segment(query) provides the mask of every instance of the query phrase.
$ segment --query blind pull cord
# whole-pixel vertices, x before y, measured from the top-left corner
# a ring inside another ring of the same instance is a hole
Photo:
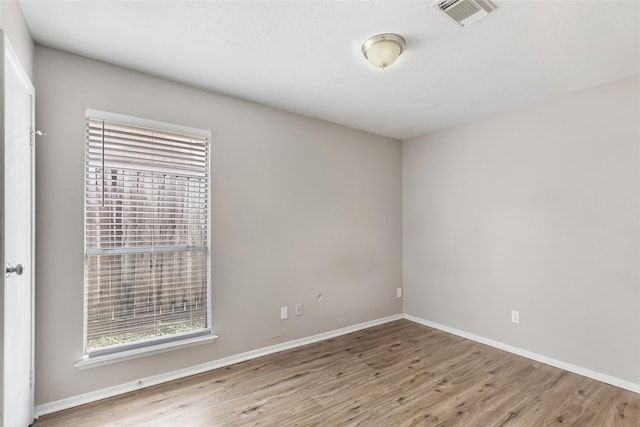
[[[105,172],[106,174],[105,167],[105,146],[104,142],[105,138],[104,134],[105,132],[105,123],[103,119],[102,121],[101,135],[102,149],[102,154],[101,158],[102,162],[102,184],[101,188],[102,192],[102,207],[106,206],[105,205]]]

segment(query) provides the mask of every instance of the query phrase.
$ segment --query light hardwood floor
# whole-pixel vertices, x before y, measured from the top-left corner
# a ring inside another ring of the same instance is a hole
[[[515,426],[532,427],[554,425],[640,427],[640,395],[405,320],[400,320],[372,328],[161,385],[41,417],[34,425],[38,427],[65,426],[345,426]]]

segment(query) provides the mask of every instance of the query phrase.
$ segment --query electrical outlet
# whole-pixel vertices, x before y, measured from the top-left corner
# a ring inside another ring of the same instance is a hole
[[[281,309],[280,316],[281,320],[285,320],[288,319],[288,307],[282,307]]]
[[[403,294],[402,288],[397,288],[396,290],[396,294],[397,298],[402,298]]]
[[[511,314],[511,319],[513,323],[518,323],[520,322],[519,315],[519,311],[515,311],[514,309]]]
[[[298,316],[302,316],[303,312],[303,307],[301,303],[299,303],[295,305],[295,315]]]

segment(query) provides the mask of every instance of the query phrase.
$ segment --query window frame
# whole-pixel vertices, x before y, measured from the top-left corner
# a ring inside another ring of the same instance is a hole
[[[213,192],[212,165],[212,131],[190,127],[95,109],[86,108],[83,123],[85,128],[88,118],[116,122],[127,125],[206,139],[208,146],[208,164],[207,225],[206,276],[206,290],[207,294],[206,325],[203,329],[156,338],[139,340],[128,344],[117,345],[108,349],[100,349],[89,353],[87,348],[88,328],[88,261],[89,249],[87,245],[87,200],[87,162],[86,153],[88,141],[85,134],[83,147],[85,154],[84,162],[83,211],[84,222],[83,227],[83,266],[84,270],[83,281],[83,349],[82,360],[78,361],[75,366],[80,369],[93,366],[99,366],[121,360],[127,360],[143,356],[191,346],[211,342],[218,337],[212,332],[212,284],[213,262],[212,233],[212,196]]]

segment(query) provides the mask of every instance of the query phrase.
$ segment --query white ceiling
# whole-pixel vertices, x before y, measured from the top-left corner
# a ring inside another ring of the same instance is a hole
[[[640,73],[640,1],[516,1],[494,0],[499,9],[478,23],[461,28],[431,7],[432,1],[227,1],[20,1],[26,20],[37,43],[117,64],[198,87],[383,135],[403,139],[496,113],[534,101]],[[366,62],[359,49],[366,38],[382,32],[397,32],[407,40],[407,50],[392,67],[380,71]]]

